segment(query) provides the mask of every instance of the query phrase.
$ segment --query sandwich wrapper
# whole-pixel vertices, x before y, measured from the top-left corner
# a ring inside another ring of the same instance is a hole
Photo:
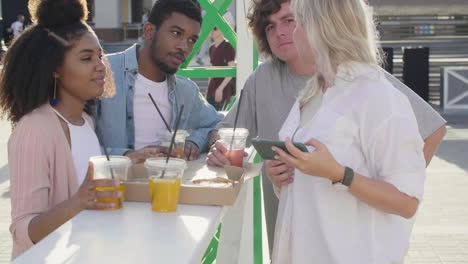
[[[188,168],[184,172],[181,185],[179,200],[179,204],[210,205],[232,205],[236,200],[238,194],[241,189],[243,184],[254,177],[260,175],[263,163],[254,164],[250,163],[245,163],[243,168],[231,166],[225,166],[224,168],[209,166],[203,161],[187,161]],[[148,183],[148,175],[146,169],[142,163],[129,168],[128,176],[126,186],[125,200],[132,202],[149,202],[151,201]],[[234,181],[234,184],[229,184],[205,182],[195,184],[191,180],[217,178],[215,177],[227,178]]]

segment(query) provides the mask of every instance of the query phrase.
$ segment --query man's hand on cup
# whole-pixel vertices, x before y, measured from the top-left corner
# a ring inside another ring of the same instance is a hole
[[[198,158],[200,154],[200,149],[194,142],[187,140],[185,142],[185,151],[184,149],[186,159],[189,161],[195,160],[198,159]]]
[[[212,145],[208,154],[207,153],[207,157],[206,161],[208,165],[213,166],[223,167],[226,165],[231,165],[231,163],[227,157],[226,156],[227,150],[228,152],[228,147],[224,145],[221,141],[218,140]],[[248,156],[248,153],[244,152],[244,156]]]
[[[143,163],[146,159],[150,158],[163,156],[163,155],[159,149],[153,146],[148,146],[139,150],[135,151],[130,150],[124,155],[131,159],[133,165],[134,164],[138,164]]]

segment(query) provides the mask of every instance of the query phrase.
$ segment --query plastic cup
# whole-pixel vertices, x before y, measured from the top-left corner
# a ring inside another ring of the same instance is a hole
[[[161,212],[172,212],[176,211],[179,197],[181,181],[184,171],[187,167],[185,160],[176,158],[169,158],[168,164],[166,162],[166,158],[150,158],[145,161],[144,165],[149,175],[149,185],[151,197],[152,211]]]
[[[233,128],[223,128],[218,131],[220,137],[220,141],[225,145],[228,151],[225,154],[226,158],[230,161],[231,165],[239,167],[243,167],[244,152],[246,144],[247,136],[248,138],[249,133],[248,129],[242,128],[236,128],[235,134]]]
[[[186,158],[185,157],[185,142],[187,135],[188,137],[188,132],[185,130],[178,130],[176,136],[174,140],[174,144],[171,156],[174,157],[182,159]],[[161,141],[160,146],[164,147],[168,149],[169,149],[173,134],[173,132],[171,133],[167,131],[165,131],[167,132],[159,136]]]
[[[97,198],[97,202],[110,203],[114,203],[116,207],[101,210],[110,210],[119,209],[123,207],[126,188],[126,184],[128,173],[128,169],[131,165],[131,161],[130,158],[123,156],[109,156],[109,162],[105,156],[95,156],[90,158],[90,160],[94,165],[94,179],[112,179],[112,177],[119,180],[120,183],[118,187],[96,187],[96,191],[120,191],[122,194],[122,196],[118,198]]]

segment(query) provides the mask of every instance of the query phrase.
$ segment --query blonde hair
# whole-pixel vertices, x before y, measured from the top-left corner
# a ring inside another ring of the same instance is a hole
[[[377,44],[377,35],[370,7],[362,0],[292,0],[291,6],[298,23],[302,24],[307,35],[308,40],[313,51],[315,63],[317,71],[315,77],[310,80],[306,87],[301,93],[299,97],[302,105],[308,101],[315,94],[318,89],[323,89],[332,84],[335,77],[335,70],[338,65],[351,62],[357,62],[375,65],[379,65],[381,62],[380,50]]]

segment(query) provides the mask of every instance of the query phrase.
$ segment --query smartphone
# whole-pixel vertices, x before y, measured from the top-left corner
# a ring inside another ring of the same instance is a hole
[[[252,144],[262,158],[262,159],[267,160],[275,160],[275,158],[274,157],[278,154],[272,150],[272,146],[275,146],[283,150],[289,154],[290,154],[285,145],[285,141],[279,141],[262,139],[258,138],[253,138],[252,140]],[[307,148],[303,143],[299,143],[293,142],[293,145],[297,148],[304,152],[308,152]]]

